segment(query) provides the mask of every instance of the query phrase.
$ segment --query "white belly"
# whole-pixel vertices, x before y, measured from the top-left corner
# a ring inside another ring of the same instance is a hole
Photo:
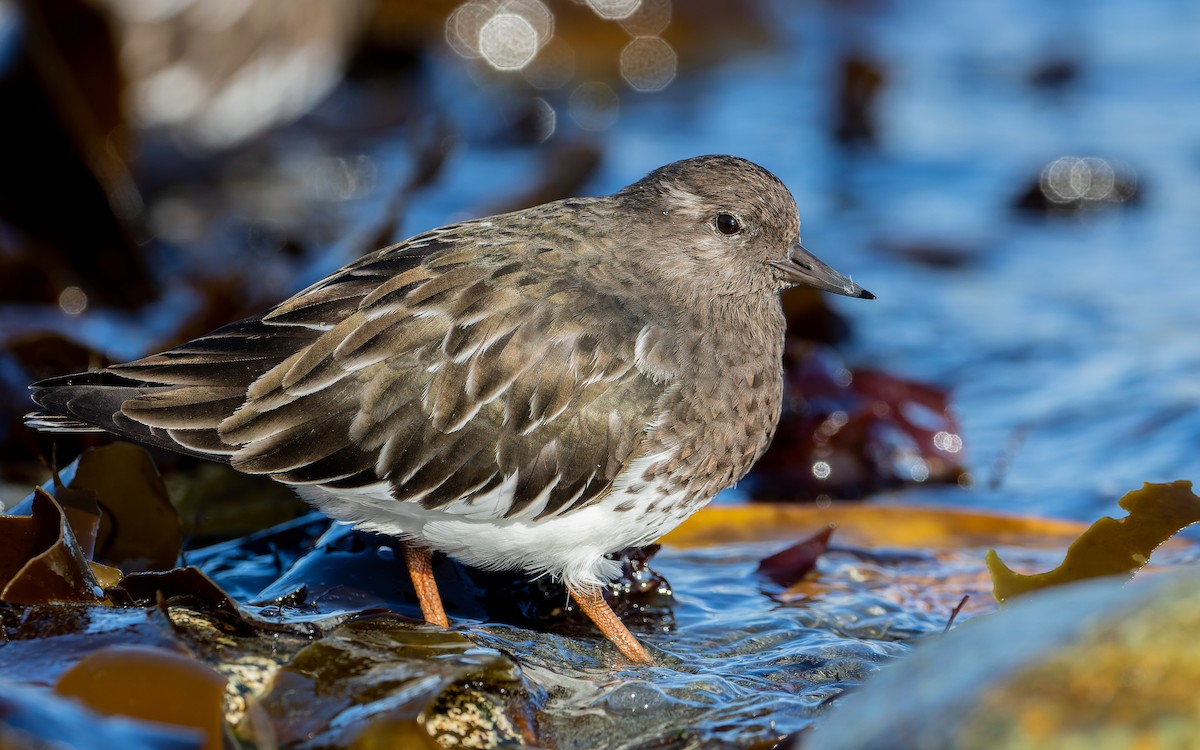
[[[614,481],[612,492],[588,507],[563,515],[533,520],[545,503],[535,503],[513,518],[502,517],[512,500],[517,477],[510,477],[496,489],[471,503],[458,501],[437,509],[428,509],[415,502],[399,502],[391,496],[387,482],[351,490],[330,489],[314,486],[296,487],[302,496],[334,519],[353,523],[359,528],[412,540],[446,553],[467,564],[489,570],[523,570],[534,575],[549,574],[575,587],[600,586],[619,575],[619,564],[603,557],[622,548],[650,543],[672,529],[709,501],[692,504],[682,503],[684,492],[665,494],[651,483],[642,484],[639,492],[631,492],[629,484],[662,455],[637,460]]]

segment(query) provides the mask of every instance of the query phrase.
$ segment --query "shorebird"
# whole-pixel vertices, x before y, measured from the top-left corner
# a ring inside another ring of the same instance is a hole
[[[607,638],[632,662],[650,662],[649,654],[610,609],[600,590],[620,569],[606,554],[656,540],[745,475],[770,442],[781,410],[784,321],[778,294],[797,284],[868,300],[874,296],[802,248],[795,199],[774,175],[749,161],[729,156],[702,156],[666,165],[612,195],[562,200],[507,214],[439,227],[363,257],[260,315],[236,322],[162,353],[97,370],[34,383],[33,398],[45,411],[29,415],[30,425],[50,431],[102,431],[218,462],[284,482],[332,518],[399,537],[425,620],[449,627],[430,567],[432,550],[440,550],[469,565],[556,576]]]

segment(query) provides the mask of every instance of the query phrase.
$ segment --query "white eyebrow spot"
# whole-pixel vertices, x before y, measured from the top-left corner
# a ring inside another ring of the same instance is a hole
[[[698,213],[704,208],[705,202],[701,197],[672,183],[668,183],[665,188],[673,203],[683,210]]]

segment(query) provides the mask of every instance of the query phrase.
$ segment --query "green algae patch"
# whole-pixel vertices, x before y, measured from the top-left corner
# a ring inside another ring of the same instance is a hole
[[[1071,544],[1061,565],[1047,572],[1027,575],[1015,572],[1005,565],[995,550],[989,550],[985,560],[993,582],[993,596],[1000,602],[1032,591],[1090,578],[1113,575],[1131,576],[1147,563],[1152,552],[1180,530],[1200,520],[1200,499],[1191,490],[1192,482],[1183,480],[1163,484],[1145,483],[1142,489],[1129,492],[1119,500],[1119,506],[1129,512],[1125,518],[1115,519],[1107,516],[1098,520]]]

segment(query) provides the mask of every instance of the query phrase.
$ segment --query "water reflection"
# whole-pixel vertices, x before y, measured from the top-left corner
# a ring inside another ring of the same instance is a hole
[[[520,71],[527,82],[535,88],[543,90],[550,90],[562,88],[570,82],[575,73],[576,55],[573,47],[565,40],[560,37],[554,37],[546,43],[535,58]]]
[[[575,43],[583,43],[585,47],[609,48],[608,42],[594,37],[599,30],[591,28],[586,41],[576,33],[573,41],[555,33],[555,15],[541,0],[470,0],[454,10],[445,22],[445,42],[462,58],[484,60],[494,71],[520,72],[530,84],[539,89],[555,89],[566,85],[575,74]],[[672,20],[671,0],[588,0],[587,6],[601,19],[616,22],[632,39],[614,50],[619,77],[634,91],[655,92],[665,88],[677,77],[678,57],[674,48],[660,36]],[[605,130],[615,115],[607,101],[616,95],[593,90],[593,84],[583,83],[574,93],[589,103],[573,105],[581,112],[574,117],[585,130]],[[591,60],[590,67],[602,70],[610,66],[607,60]],[[595,102],[602,99],[605,103],[597,108]],[[596,109],[603,110],[603,115],[597,117]]]
[[[1136,191],[1136,181],[1128,169],[1123,167],[1122,171],[1126,176],[1120,183],[1117,178],[1117,170],[1114,165],[1102,158],[1065,156],[1055,160],[1042,171],[1040,183],[1043,194],[1053,203],[1069,203],[1085,201],[1124,201]]]
[[[68,286],[61,293],[58,300],[60,308],[66,313],[70,315],[77,315],[83,312],[87,308],[88,300],[86,293],[79,286]]]
[[[620,54],[620,68],[622,77],[635,90],[646,92],[660,91],[674,79],[676,73],[677,57],[670,45],[659,37],[639,37],[628,44]]]
[[[616,121],[619,113],[620,103],[615,91],[606,83],[599,81],[592,81],[578,85],[569,98],[569,112],[576,124],[585,130],[594,131],[602,131],[612,126]]]
[[[637,9],[630,15],[620,20],[620,25],[626,32],[635,37],[660,35],[670,23],[672,14],[671,0],[642,0]]]
[[[958,453],[962,448],[962,440],[960,436],[956,434],[944,431],[940,431],[934,434],[933,440],[935,447],[948,453]]]
[[[617,20],[627,18],[637,11],[642,0],[587,0],[587,4],[601,17],[610,20]]]
[[[484,0],[473,0],[456,9],[448,18],[446,24],[446,40],[453,50],[464,58],[482,58],[497,70],[506,71],[520,70],[526,67],[553,35],[554,17],[546,5],[538,0],[505,0],[501,2],[488,2]]]
[[[534,123],[535,137],[538,142],[544,142],[551,138],[557,129],[557,111],[543,98],[539,97],[534,100]]]
[[[539,48],[539,35],[531,23],[521,16],[513,13],[499,13],[488,19],[479,32],[479,52],[485,60],[498,70],[519,70],[531,61]]]

